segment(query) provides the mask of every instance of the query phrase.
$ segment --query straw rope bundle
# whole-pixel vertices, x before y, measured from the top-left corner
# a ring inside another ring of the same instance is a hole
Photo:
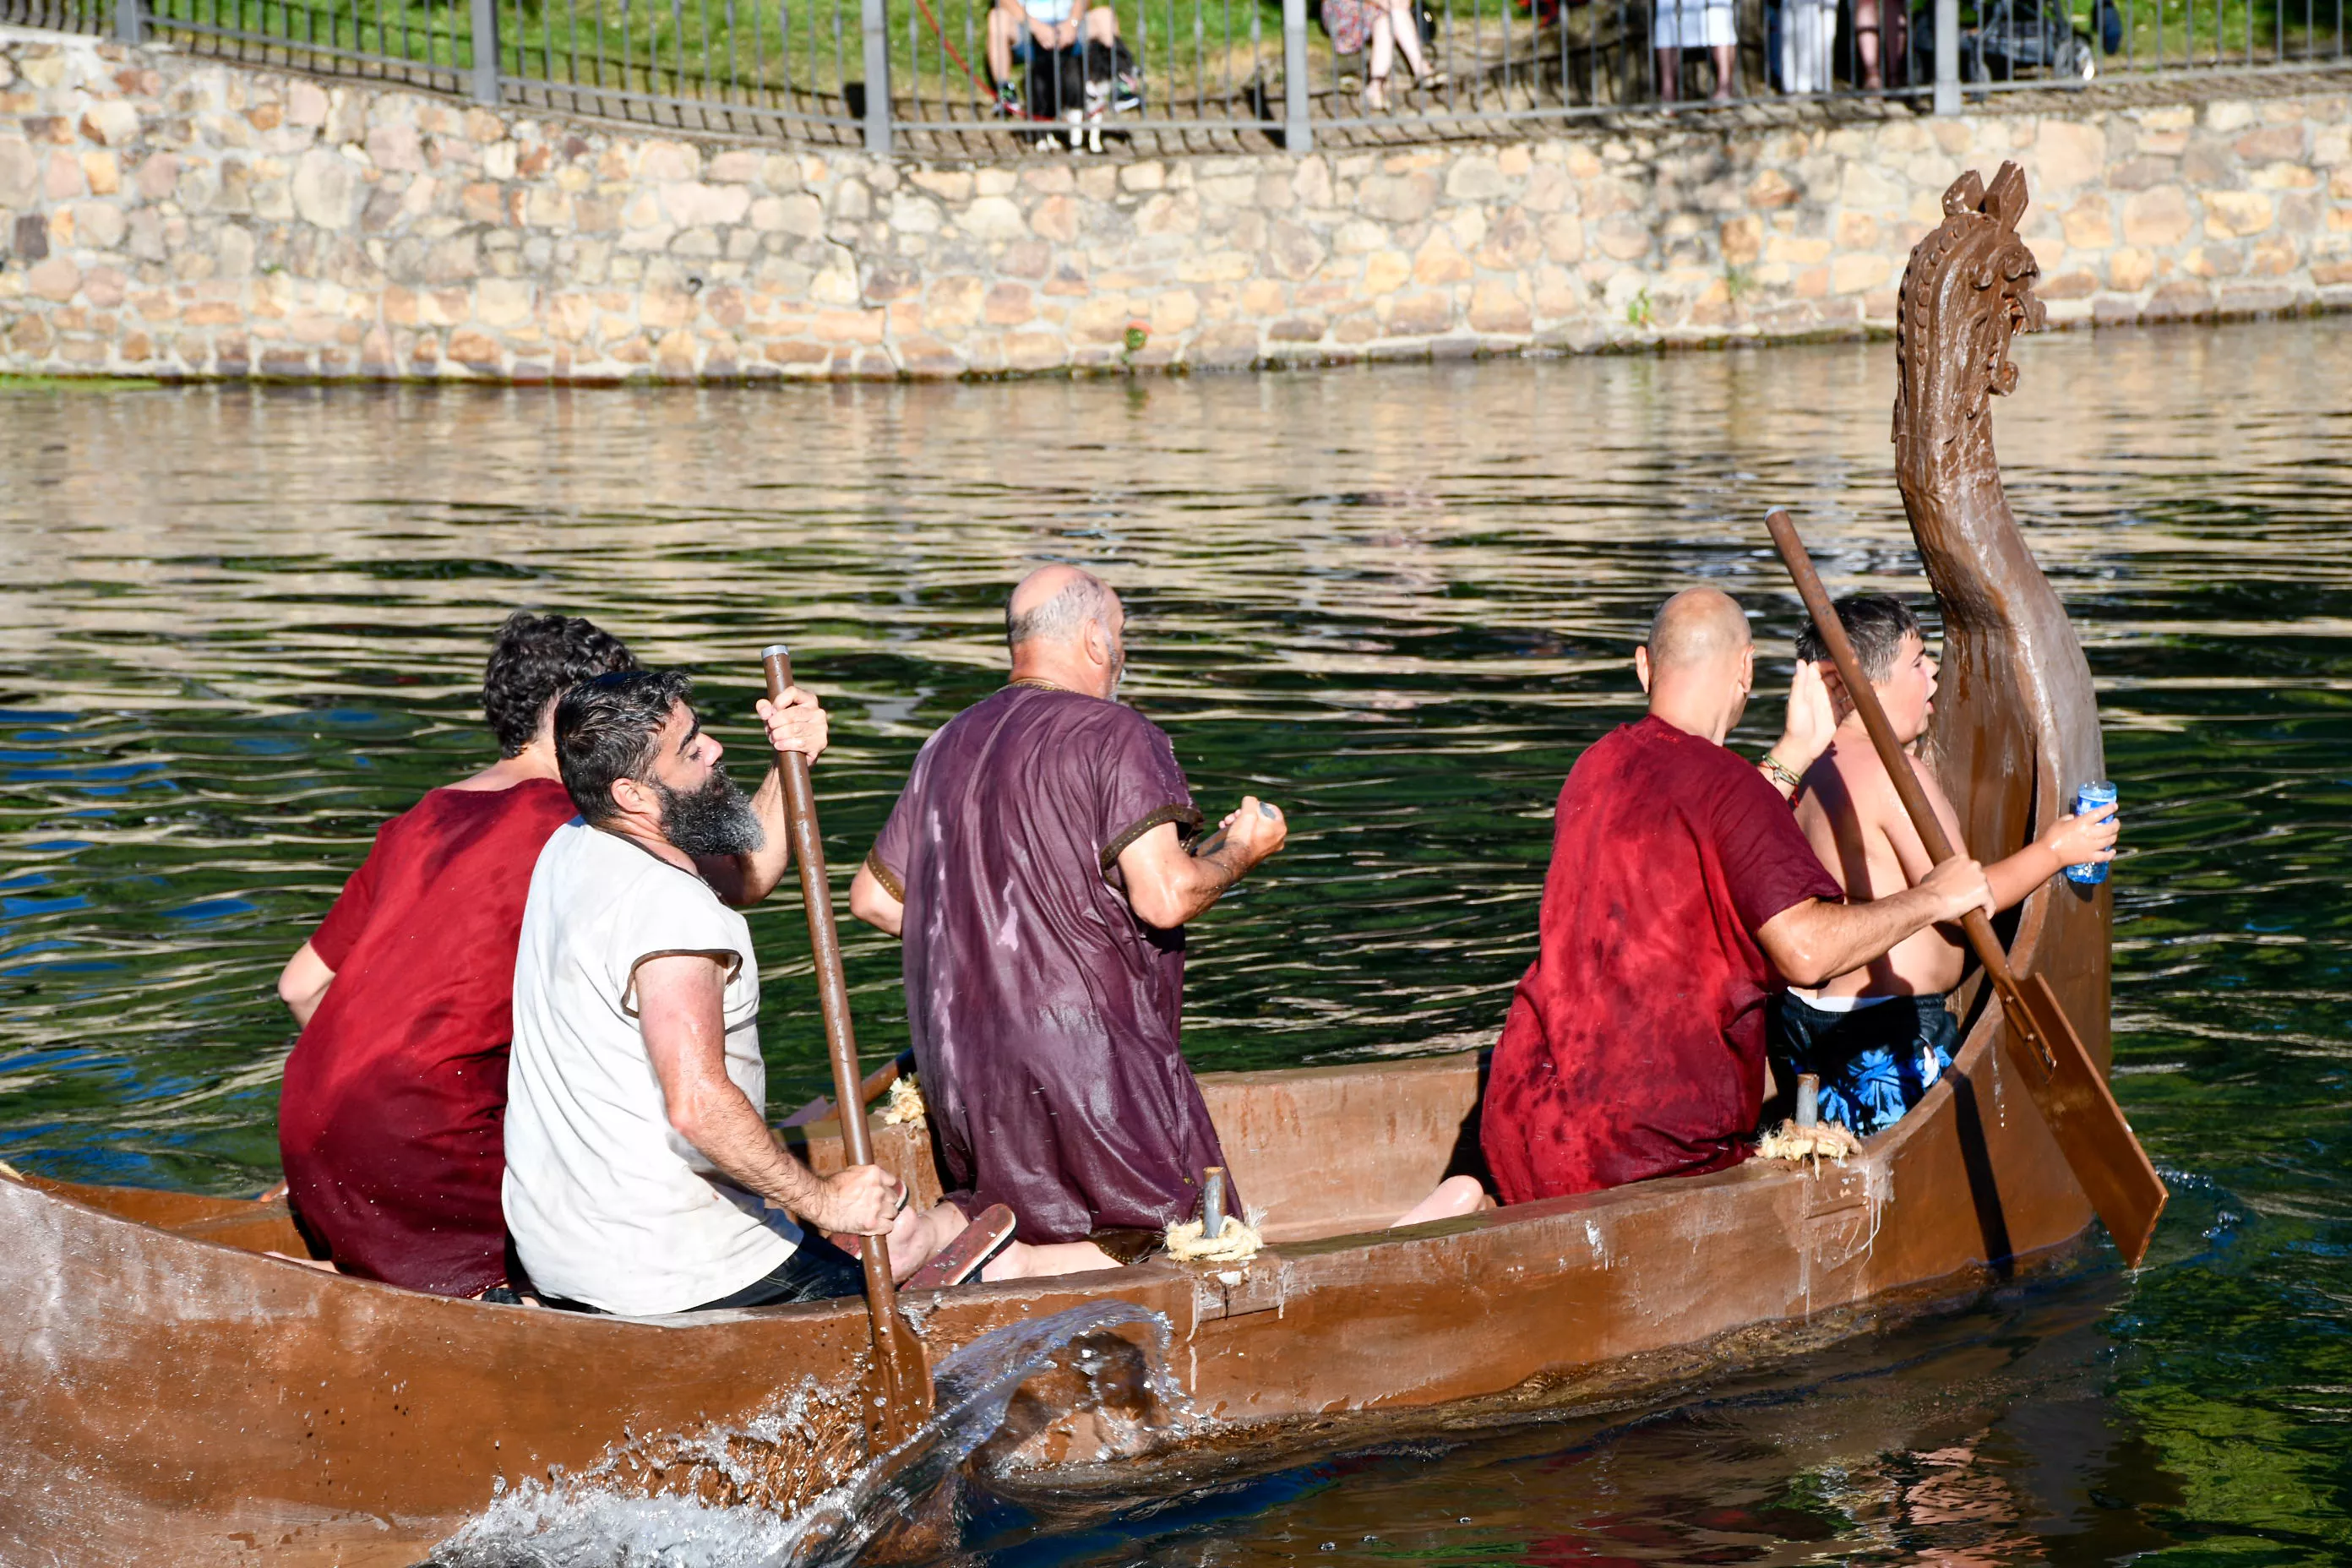
[[[1165,1247],[1170,1258],[1181,1262],[1218,1263],[1242,1263],[1250,1260],[1264,1245],[1259,1232],[1236,1215],[1225,1215],[1222,1233],[1214,1238],[1205,1237],[1203,1223],[1197,1220],[1171,1223],[1165,1231]]]
[[[1839,1163],[1860,1150],[1860,1141],[1849,1129],[1835,1123],[1819,1122],[1804,1127],[1790,1119],[1759,1142],[1756,1158],[1793,1162],[1811,1160],[1817,1165],[1824,1156]]]
[[[881,1116],[885,1124],[922,1126],[926,1121],[927,1108],[915,1076],[908,1075],[895,1079],[890,1085]]]

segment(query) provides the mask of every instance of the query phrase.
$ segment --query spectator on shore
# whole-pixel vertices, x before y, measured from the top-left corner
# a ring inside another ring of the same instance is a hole
[[[1660,0],[1653,30],[1660,102],[1674,103],[1678,98],[1682,51],[1703,47],[1710,53],[1716,74],[1711,101],[1727,102],[1732,100],[1736,68],[1737,36],[1731,0]]]
[[[1907,83],[1909,0],[1853,0],[1855,42],[1862,68],[1862,89],[1877,92],[1890,85],[1900,86]]]
[[[1035,50],[1061,50],[1086,42],[1114,49],[1119,37],[1117,15],[1109,4],[1092,5],[1083,0],[996,0],[988,16],[986,52],[1002,113],[1013,117],[1023,113],[1023,89],[1013,69],[1016,64],[1026,66]],[[1116,89],[1122,110],[1140,102],[1130,83],[1122,79]]]
[[[1363,102],[1367,111],[1379,112],[1389,107],[1385,89],[1397,49],[1402,48],[1418,87],[1425,89],[1440,86],[1443,79],[1432,71],[1426,60],[1413,0],[1323,0],[1320,20],[1338,55],[1354,55],[1369,47]]]
[[[1833,50],[1837,16],[1836,0],[1781,0],[1778,42],[1780,88],[1785,94],[1798,95],[1827,92],[1833,89]],[[1857,0],[1857,8],[1874,4],[1875,0]]]

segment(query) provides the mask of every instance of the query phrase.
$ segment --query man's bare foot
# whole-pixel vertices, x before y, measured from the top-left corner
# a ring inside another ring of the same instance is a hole
[[[961,1232],[967,1222],[961,1211],[950,1204],[941,1203],[921,1211],[910,1205],[900,1210],[887,1238],[894,1283],[902,1284]],[[850,1256],[858,1256],[862,1249],[861,1237],[848,1233],[827,1233],[827,1239]]]
[[[1458,1217],[1498,1206],[1475,1178],[1466,1175],[1457,1175],[1445,1180],[1427,1197],[1391,1225],[1395,1228],[1439,1219]]]
[[[1091,1241],[1055,1244],[1027,1244],[1014,1241],[982,1270],[982,1279],[990,1283],[1011,1279],[1041,1278],[1120,1268],[1118,1262]]]

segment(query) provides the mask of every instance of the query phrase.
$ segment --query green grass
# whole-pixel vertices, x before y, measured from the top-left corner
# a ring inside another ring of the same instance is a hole
[[[161,388],[163,383],[152,379],[101,376],[70,377],[0,374],[0,394],[17,393],[57,394],[105,393]]]
[[[2345,0],[2312,0],[2308,6],[2296,0],[2138,0],[2126,7],[2126,47],[2113,57],[2101,56],[2102,71],[2169,65],[2262,64],[2312,56],[2338,58],[2339,38],[2352,44],[2341,28],[2352,19],[2345,16]],[[2087,5],[2075,7],[2077,26],[2096,37]]]
[[[514,76],[677,98],[709,98],[837,112],[842,85],[865,77],[857,0],[793,0],[790,5],[723,0],[499,0],[502,69]],[[464,75],[475,59],[469,5],[410,0],[327,0],[298,5],[276,0],[149,0],[153,16],[287,40],[291,48],[392,57]],[[1281,76],[1282,22],[1279,0],[1098,0],[1117,13],[1122,37],[1138,56],[1155,98],[1223,100],[1256,79],[1273,88]],[[979,91],[957,57],[984,77],[987,0],[886,0],[895,96],[968,103]],[[1476,46],[1492,59],[1508,36],[1515,58],[1525,58],[1534,36],[1516,0],[1438,0],[1458,56]],[[1331,82],[1335,62],[1324,34],[1309,26],[1311,68],[1318,86]],[[1591,12],[1615,9],[1605,5],[1572,11],[1572,46],[1580,51]]]
[[[509,75],[660,97],[725,101],[841,115],[843,85],[865,77],[857,0],[499,0],[503,69]],[[1107,0],[1145,69],[1156,112],[1230,100],[1255,79],[1273,89],[1281,78],[1281,14],[1278,0]],[[152,0],[152,14],[287,40],[291,47],[396,57],[463,75],[473,64],[470,8],[463,0]],[[2347,0],[2129,0],[2124,49],[2097,57],[2103,76],[2150,68],[2336,57]],[[988,0],[886,0],[895,97],[969,106],[980,96],[964,65],[983,75]],[[1507,35],[1515,58],[1559,49],[1555,33],[1538,46],[1517,0],[1431,0],[1447,21],[1440,60],[1460,74],[1475,42],[1491,63]],[[1615,6],[1602,1],[1569,10],[1571,52],[1580,58],[1592,28],[1615,34]],[[1328,86],[1335,71],[1328,38],[1310,26],[1314,82]],[[2098,41],[2095,0],[2048,0],[2067,9],[2077,30]],[[1979,5],[1963,6],[1963,26],[1973,25]],[[2032,15],[2031,0],[2019,0],[2020,17]]]

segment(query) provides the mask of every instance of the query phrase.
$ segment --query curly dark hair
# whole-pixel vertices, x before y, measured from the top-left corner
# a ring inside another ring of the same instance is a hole
[[[637,669],[638,664],[625,644],[586,619],[518,610],[509,616],[499,632],[486,669],[482,695],[485,714],[505,758],[516,756],[533,738],[548,707],[575,684],[603,674]]]
[[[559,701],[553,723],[559,772],[576,808],[589,824],[601,824],[619,814],[610,788],[619,778],[648,779],[662,731],[676,705],[690,697],[691,679],[678,670],[633,670],[599,676],[568,689]]]

